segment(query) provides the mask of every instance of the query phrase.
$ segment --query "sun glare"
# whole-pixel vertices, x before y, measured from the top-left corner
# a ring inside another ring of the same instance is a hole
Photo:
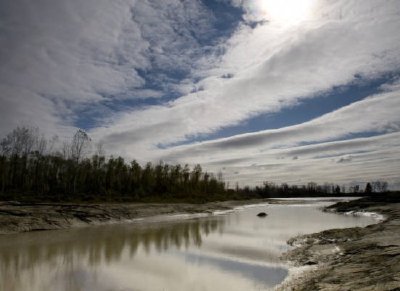
[[[284,24],[297,24],[303,21],[308,19],[310,17],[314,0],[259,0],[259,4],[263,14],[264,14],[266,19],[270,20],[272,22],[278,22]]]

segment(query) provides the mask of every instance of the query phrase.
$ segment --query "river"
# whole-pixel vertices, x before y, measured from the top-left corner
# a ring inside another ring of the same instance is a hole
[[[226,290],[233,291],[269,290],[284,280],[288,274],[288,265],[279,259],[280,255],[290,247],[285,242],[290,238],[301,234],[312,233],[333,228],[362,227],[376,222],[375,218],[363,216],[348,216],[322,212],[321,208],[333,203],[312,199],[307,201],[294,201],[290,204],[251,205],[239,207],[234,211],[215,213],[211,215],[157,217],[125,223],[56,231],[44,231],[0,236],[0,290],[15,291],[87,291],[191,291]],[[262,210],[269,215],[263,219],[256,216]]]

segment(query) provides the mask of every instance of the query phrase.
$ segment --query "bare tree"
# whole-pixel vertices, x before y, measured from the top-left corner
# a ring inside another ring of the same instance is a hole
[[[375,192],[386,192],[388,187],[388,183],[386,181],[378,180],[371,183],[371,185],[374,193]]]
[[[349,191],[351,193],[358,193],[360,189],[359,185],[352,185],[354,186],[350,186]]]
[[[36,136],[35,141],[35,151],[40,155],[44,155],[46,153],[48,145],[48,142],[46,138],[45,138],[43,134],[39,136]]]
[[[388,190],[388,182],[384,181],[382,183],[382,192],[387,192]]]
[[[55,150],[55,148],[59,141],[59,137],[56,135],[55,135],[48,141],[47,152],[49,153],[53,153]]]
[[[331,191],[332,187],[332,185],[326,182],[327,183],[324,183],[322,187],[322,191],[327,194],[332,193]]]
[[[25,156],[33,152],[38,145],[39,135],[39,129],[35,127],[29,127],[21,126],[23,127],[18,127],[11,132],[2,140],[0,144],[2,153],[6,155],[10,155]],[[43,144],[40,145],[43,146]]]
[[[310,182],[307,184],[307,188],[309,192],[315,192],[317,188],[317,184],[314,182]]]
[[[64,159],[70,159],[71,157],[71,144],[68,142],[64,141],[62,144],[61,150],[61,154]]]
[[[100,141],[96,143],[96,146],[95,155],[101,156],[105,156],[104,142]]]
[[[78,162],[83,156],[86,152],[89,149],[91,140],[87,133],[83,130],[82,129],[78,129],[76,133],[74,134],[71,145],[70,146],[70,152],[71,158]]]

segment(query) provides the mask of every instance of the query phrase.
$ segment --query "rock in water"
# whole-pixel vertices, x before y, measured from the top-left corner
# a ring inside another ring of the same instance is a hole
[[[268,215],[264,212],[261,212],[256,215],[259,217],[265,217]]]

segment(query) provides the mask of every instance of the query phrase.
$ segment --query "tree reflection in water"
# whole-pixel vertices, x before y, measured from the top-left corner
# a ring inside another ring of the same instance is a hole
[[[53,264],[57,266],[61,260],[64,269],[72,270],[76,261],[83,262],[92,267],[105,263],[109,264],[126,256],[133,259],[138,249],[142,248],[146,254],[153,252],[163,252],[173,247],[180,249],[192,246],[200,247],[202,243],[202,237],[214,232],[223,232],[224,221],[218,217],[211,217],[207,219],[194,219],[170,223],[155,222],[139,224],[137,223],[113,225],[68,230],[36,232],[1,236],[0,241],[0,278],[2,283],[9,282],[14,277],[18,277],[19,272],[33,269],[40,264]]]

